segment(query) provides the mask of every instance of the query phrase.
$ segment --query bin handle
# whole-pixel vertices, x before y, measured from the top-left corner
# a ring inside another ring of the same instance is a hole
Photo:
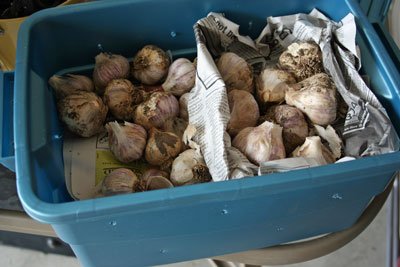
[[[213,257],[214,259],[218,260],[243,263],[253,265],[278,265],[291,264],[308,261],[320,257],[324,256],[339,249],[351,241],[367,228],[367,226],[371,223],[383,206],[392,189],[395,178],[393,178],[382,194],[377,195],[365,210],[357,221],[352,227],[345,230],[329,234],[315,239],[286,244],[260,249],[259,249]],[[394,176],[395,177],[399,176],[397,172]]]

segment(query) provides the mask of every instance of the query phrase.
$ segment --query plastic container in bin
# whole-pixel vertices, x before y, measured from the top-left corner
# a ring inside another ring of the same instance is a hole
[[[21,27],[18,40],[15,93],[14,118],[17,182],[19,196],[27,213],[35,219],[52,225],[59,237],[70,244],[83,266],[135,266],[154,265],[195,259],[265,247],[345,229],[353,224],[374,196],[383,191],[400,166],[400,152],[370,157],[348,162],[251,178],[203,184],[81,201],[72,201],[65,188],[62,153],[62,129],[57,117],[54,100],[46,81],[53,73],[64,71],[77,71],[90,68],[98,51],[96,45],[101,44],[105,50],[131,57],[145,44],[153,44],[172,51],[175,56],[195,56],[195,40],[192,26],[199,19],[206,16],[210,11],[225,13],[226,17],[241,25],[241,33],[256,37],[266,22],[266,17],[305,12],[317,8],[334,20],[339,20],[350,12],[355,15],[358,27],[358,42],[362,53],[364,73],[370,77],[372,89],[384,105],[398,132],[400,132],[400,77],[377,35],[356,1],[287,0],[282,4],[275,1],[255,0],[250,2],[242,0],[156,0],[105,1],[38,12],[26,20]]]

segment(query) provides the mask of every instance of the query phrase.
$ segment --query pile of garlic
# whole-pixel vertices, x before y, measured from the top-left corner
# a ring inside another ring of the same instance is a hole
[[[226,52],[216,59],[216,65],[226,86],[229,106],[231,115],[227,130],[232,139],[232,146],[240,150],[252,163],[259,165],[264,162],[292,157],[310,157],[316,159],[320,165],[332,163],[342,156],[342,141],[331,125],[341,119],[338,112],[339,95],[333,81],[324,71],[321,51],[317,43],[307,42],[293,43],[280,55],[278,63],[267,67],[258,74],[254,74],[251,66],[240,56],[231,52]]]
[[[95,64],[92,77],[87,77],[83,75],[67,74],[62,76],[54,75],[49,79],[49,85],[53,88],[57,102],[58,113],[61,120],[69,131],[82,137],[90,137],[100,133],[105,129],[108,133],[109,147],[116,159],[123,163],[133,163],[138,160],[144,160],[149,164],[149,168],[139,177],[131,170],[124,168],[118,168],[105,177],[102,184],[102,195],[106,196],[166,188],[184,185],[211,181],[211,177],[200,151],[194,149],[190,149],[183,143],[182,136],[188,124],[187,105],[187,94],[195,85],[196,66],[187,58],[178,58],[172,62],[167,53],[156,45],[147,45],[138,51],[130,63],[124,56],[108,53],[101,53],[95,57]]]

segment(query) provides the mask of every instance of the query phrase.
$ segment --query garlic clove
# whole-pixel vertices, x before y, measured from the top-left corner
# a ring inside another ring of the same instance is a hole
[[[166,121],[173,118],[178,116],[179,112],[179,103],[177,99],[172,95],[168,93],[160,92],[153,92],[150,96],[146,101],[137,106],[134,115],[134,122],[141,125],[147,129],[150,129],[151,127],[162,128],[165,122]]]
[[[106,118],[108,109],[101,99],[94,92],[78,91],[60,100],[57,104],[58,111],[61,119],[70,131],[82,137],[89,137],[99,133],[103,128],[103,124]]]
[[[292,156],[295,157],[301,157],[312,158],[316,160],[320,165],[324,165],[332,163],[335,161],[334,157],[332,153],[328,148],[323,145],[319,136],[310,136],[312,137],[307,137],[304,143],[293,151]]]
[[[289,72],[275,68],[265,68],[259,75],[256,80],[256,91],[258,100],[262,103],[275,102],[282,103],[285,99],[285,94],[288,84],[292,84],[296,83],[295,78]]]
[[[190,91],[194,87],[195,83],[196,70],[195,67],[191,61],[185,58],[178,58],[173,62],[169,68],[167,77],[165,81],[162,86],[165,92],[169,92],[176,96],[180,96]]]
[[[78,91],[85,91],[90,92],[94,91],[94,87],[93,83],[91,79],[87,77],[82,75],[67,74],[63,76],[58,75],[54,75],[48,80],[49,84],[54,90],[57,99],[59,100],[69,95]]]
[[[139,159],[142,157],[146,144],[147,139],[147,135],[146,130],[141,126],[133,123],[125,122],[123,126],[116,122],[110,122],[106,124],[106,128],[108,132],[109,140],[109,145],[111,150],[116,158],[120,161],[124,163],[128,163]]]
[[[103,95],[105,89],[108,84],[114,79],[124,78],[128,78],[130,69],[129,62],[126,58],[120,55],[113,54],[109,53],[99,53],[95,58],[95,66],[93,72],[93,81],[99,95]]]
[[[241,57],[234,53],[230,52],[224,52],[218,60],[216,64],[222,78],[225,83],[227,91],[228,92],[234,89],[244,90],[252,93],[254,85],[253,80],[253,76],[252,67]]]
[[[127,121],[132,120],[134,112],[134,107],[143,101],[143,94],[138,88],[134,87],[130,81],[126,79],[115,79],[110,82],[107,86],[104,93],[103,99],[105,104],[108,106],[110,111],[115,118],[121,120],[125,120]]]
[[[282,137],[282,127],[269,121],[266,121],[260,125],[256,127],[248,127],[240,131],[232,141],[232,146],[238,148],[252,163],[259,164],[270,160],[281,159],[285,158],[286,155]]]
[[[179,154],[179,155],[173,162],[170,177],[170,179],[175,186],[178,186],[191,184],[207,182],[211,181],[211,176],[202,156],[197,150],[193,149],[189,149]]]
[[[297,81],[301,81],[310,77],[316,74],[324,72],[323,64],[322,53],[318,45],[314,42],[302,42],[300,43],[293,43],[283,52],[279,58],[279,64],[281,68],[290,72],[294,75]]]
[[[105,196],[110,196],[120,194],[125,194],[135,192],[136,188],[139,184],[139,180],[135,173],[128,169],[124,168],[118,168],[113,171],[106,176],[103,181],[102,186],[102,194]]]
[[[153,165],[157,166],[161,166],[165,165],[175,157],[179,154],[182,148],[182,142],[180,138],[174,134],[169,132],[164,132],[152,127],[149,132],[149,136],[146,147],[145,152],[145,158],[147,162]]]
[[[167,75],[170,64],[170,60],[167,53],[160,48],[156,46],[152,45],[145,45],[142,49],[138,51],[133,60],[133,66],[132,73],[135,78],[144,84],[150,85],[154,85],[161,82],[165,77]]]
[[[184,93],[179,99],[179,116],[183,119],[187,121],[189,121],[188,108],[188,102],[190,95],[190,93]]]
[[[306,114],[309,119],[315,124],[322,125],[324,126],[330,124],[335,121],[337,110],[336,87],[328,75],[324,73],[319,73],[297,84],[289,86],[285,96],[286,103],[296,107]]]
[[[265,117],[268,120],[278,124],[283,128],[283,138],[286,154],[290,154],[293,150],[299,146],[304,143],[305,139],[308,135],[308,125],[302,112],[298,109],[294,107],[287,105],[275,105],[268,109]]]
[[[228,101],[231,114],[230,115],[230,119],[227,128],[228,133],[232,136],[234,136],[240,132],[243,129],[247,127],[252,127],[256,126],[260,115],[258,105],[252,94],[246,91],[233,89],[228,94]]]

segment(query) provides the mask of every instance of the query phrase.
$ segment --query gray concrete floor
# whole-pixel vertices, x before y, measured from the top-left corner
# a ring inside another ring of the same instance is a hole
[[[339,267],[343,266],[350,267],[382,267],[386,266],[386,253],[387,205],[385,205],[377,216],[364,232],[344,247],[326,256],[306,262],[290,265],[286,267]],[[46,254],[36,251],[0,245],[0,266],[5,267],[76,267],[81,266],[76,258],[51,254]],[[208,260],[199,260],[174,264],[164,265],[162,267],[183,267],[187,266],[206,267],[212,266]]]

